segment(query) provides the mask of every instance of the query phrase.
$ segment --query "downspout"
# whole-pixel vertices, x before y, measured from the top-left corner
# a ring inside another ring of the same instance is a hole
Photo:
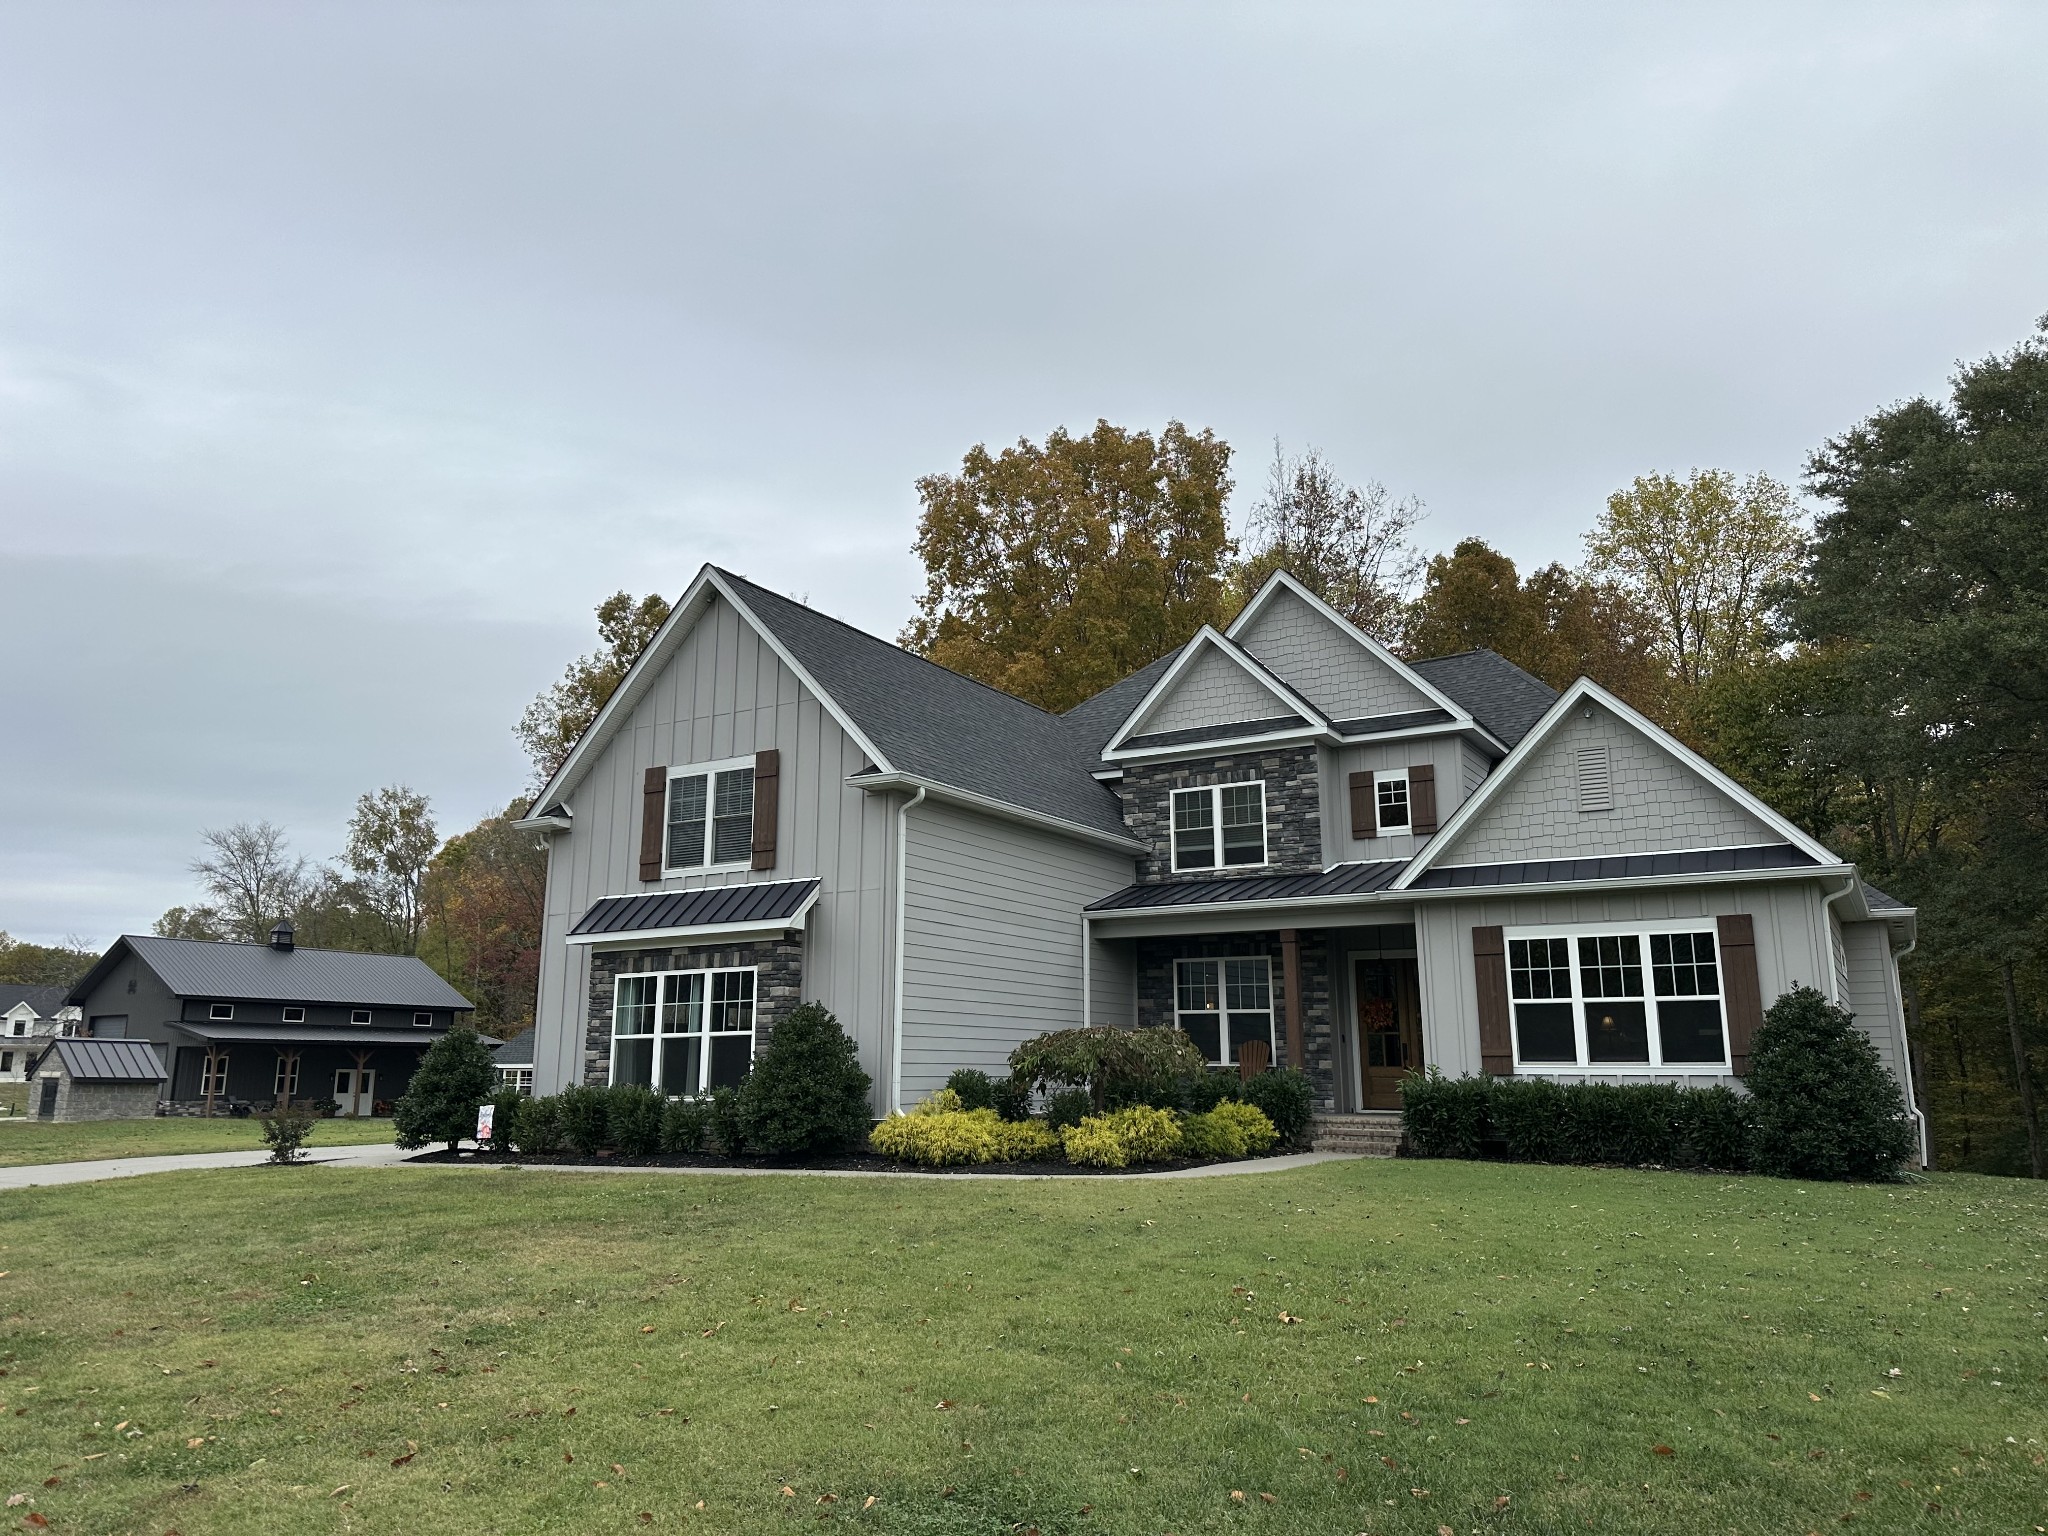
[[[1081,915],[1081,953],[1082,1025],[1084,1029],[1092,1026],[1091,943],[1090,916],[1085,910]]]
[[[1906,1100],[1909,1114],[1915,1124],[1922,1168],[1931,1167],[1931,1151],[1927,1121],[1918,1104],[1914,1090],[1910,1040],[1907,1033],[1903,995],[1901,1001],[1898,1027],[1899,1047],[1906,1070],[1907,1080]],[[1896,982],[1898,962],[1917,950],[1917,926],[1913,938],[1901,949],[1888,949],[1894,966],[1894,979]]]
[[[899,806],[896,825],[896,893],[892,1050],[890,1108],[892,1113],[902,1114],[901,1089],[903,1072],[905,939],[907,920],[907,829],[909,812],[926,799],[926,788],[921,785],[913,796]]]

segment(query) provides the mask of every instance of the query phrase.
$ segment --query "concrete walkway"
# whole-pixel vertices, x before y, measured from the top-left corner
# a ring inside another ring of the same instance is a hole
[[[1208,1165],[1191,1169],[1092,1175],[1071,1175],[995,1172],[968,1174],[949,1172],[773,1169],[729,1166],[677,1167],[642,1167],[607,1165],[495,1164],[486,1166],[505,1172],[736,1176],[777,1176],[948,1180],[1043,1180],[1069,1177],[1154,1180],[1200,1178],[1286,1171],[1327,1162],[1355,1160],[1353,1154],[1307,1153]],[[255,1166],[268,1161],[267,1151],[234,1151],[217,1153],[184,1154],[0,1168],[0,1190],[90,1182],[168,1172]],[[385,1145],[309,1149],[306,1165],[363,1168],[403,1167],[415,1153]],[[409,1165],[428,1171],[464,1172],[462,1164],[428,1163]]]

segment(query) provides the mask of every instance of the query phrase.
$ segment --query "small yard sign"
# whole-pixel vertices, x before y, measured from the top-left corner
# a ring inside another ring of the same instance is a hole
[[[477,1114],[476,1140],[480,1142],[492,1139],[495,1104],[487,1102],[479,1106]]]

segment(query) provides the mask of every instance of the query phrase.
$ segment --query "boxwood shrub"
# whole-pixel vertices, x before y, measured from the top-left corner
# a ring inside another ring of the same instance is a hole
[[[1578,1164],[1709,1167],[1738,1171],[1751,1167],[1751,1100],[1724,1086],[1688,1089],[1666,1084],[1563,1083],[1547,1078],[1448,1078],[1435,1071],[1403,1082],[1404,1116],[1410,1151],[1419,1156],[1471,1158],[1490,1155],[1516,1161]]]

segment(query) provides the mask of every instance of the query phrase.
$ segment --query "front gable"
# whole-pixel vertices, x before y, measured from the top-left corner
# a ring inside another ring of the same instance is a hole
[[[1132,736],[1146,736],[1204,727],[1280,720],[1292,724],[1307,723],[1298,703],[1285,698],[1216,645],[1205,646],[1134,723]]]
[[[1319,608],[1292,583],[1280,583],[1263,592],[1230,627],[1228,636],[1285,682],[1301,692],[1331,720],[1340,722],[1440,708],[1443,701],[1417,683],[1392,657],[1376,654],[1355,632]]]

